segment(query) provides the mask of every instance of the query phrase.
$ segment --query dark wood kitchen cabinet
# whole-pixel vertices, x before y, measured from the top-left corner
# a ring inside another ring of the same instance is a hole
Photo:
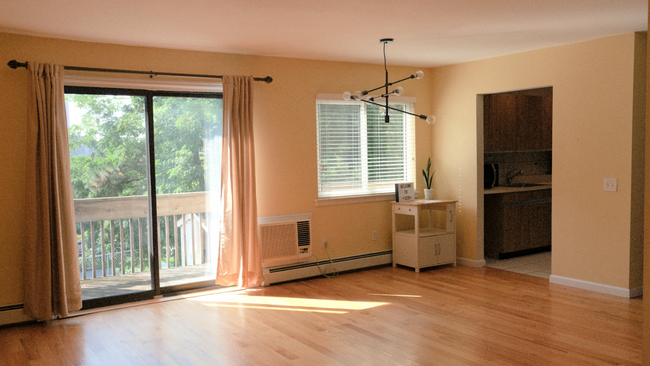
[[[484,152],[507,151],[548,150],[552,150],[552,96],[521,95],[513,94],[490,94],[484,96]]]
[[[484,206],[484,250],[486,257],[501,259],[520,254],[524,254],[533,250],[551,246],[551,189],[485,195]]]

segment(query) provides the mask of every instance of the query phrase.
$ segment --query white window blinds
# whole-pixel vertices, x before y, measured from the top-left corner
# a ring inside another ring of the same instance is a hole
[[[415,175],[415,148],[414,117],[398,112],[389,110],[390,123],[384,123],[384,109],[374,105],[353,101],[333,100],[326,95],[319,94],[317,98],[318,150],[318,194],[319,198],[386,193],[394,192],[394,183],[414,181]],[[409,111],[413,110],[412,98],[403,98],[410,102],[390,103],[391,107]]]

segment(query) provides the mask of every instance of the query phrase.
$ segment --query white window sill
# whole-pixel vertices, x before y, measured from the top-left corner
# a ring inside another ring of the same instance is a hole
[[[383,193],[381,194],[374,194],[354,196],[348,196],[325,198],[320,198],[316,199],[316,206],[328,206],[332,205],[353,204],[370,202],[383,201],[395,201],[395,193]],[[419,192],[416,190],[415,195],[416,199],[419,196]]]

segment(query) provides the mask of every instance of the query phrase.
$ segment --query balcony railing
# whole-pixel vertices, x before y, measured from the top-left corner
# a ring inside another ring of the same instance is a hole
[[[100,198],[75,200],[75,217],[79,247],[79,268],[82,281],[91,278],[113,276],[148,271],[150,266],[151,247],[149,238],[151,225],[148,218],[149,207],[147,196],[130,196],[128,197]],[[212,241],[210,227],[217,227],[218,216],[208,212],[205,192],[157,195],[158,233],[158,251],[161,269],[210,263],[212,254],[208,243]]]

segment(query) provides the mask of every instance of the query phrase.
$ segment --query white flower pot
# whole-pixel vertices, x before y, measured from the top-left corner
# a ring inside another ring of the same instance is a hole
[[[424,189],[424,195],[426,200],[433,200],[434,193],[434,189]]]

